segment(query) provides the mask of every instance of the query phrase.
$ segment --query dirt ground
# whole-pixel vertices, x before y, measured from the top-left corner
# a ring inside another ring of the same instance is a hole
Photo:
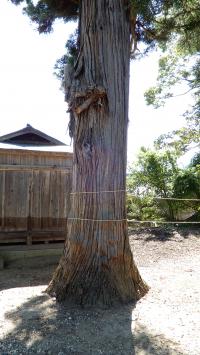
[[[130,305],[117,308],[105,309],[72,307],[66,304],[58,304],[43,292],[55,266],[56,259],[35,258],[25,262],[16,262],[9,265],[0,272],[0,355],[21,354],[61,355],[74,354],[96,355],[100,354],[109,355],[144,355],[148,354],[169,355],[200,355],[200,347],[200,230],[147,229],[145,230],[132,230],[130,242],[134,257],[142,275],[151,288],[148,294],[135,305]]]

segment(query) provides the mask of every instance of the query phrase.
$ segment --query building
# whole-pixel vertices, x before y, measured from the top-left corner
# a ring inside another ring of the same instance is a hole
[[[23,244],[29,245],[59,242],[65,240],[66,221],[70,205],[71,177],[72,161],[72,153],[56,151],[45,151],[32,149],[35,148],[45,147],[62,145],[65,146],[65,144],[28,125],[24,129],[0,137],[0,142],[18,146],[0,148],[0,246]],[[25,147],[28,149],[23,149],[18,147]]]

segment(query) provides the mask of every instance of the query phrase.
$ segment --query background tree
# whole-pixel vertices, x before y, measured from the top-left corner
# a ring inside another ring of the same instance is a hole
[[[74,150],[71,213],[68,219],[68,229],[64,252],[57,269],[49,286],[48,291],[55,294],[58,300],[66,298],[83,304],[102,302],[108,304],[118,301],[125,302],[136,300],[146,293],[148,288],[142,280],[133,261],[128,241],[126,217],[125,198],[127,132],[128,112],[129,60],[137,51],[138,43],[143,42],[146,46],[145,52],[156,45],[157,41],[163,42],[169,40],[172,32],[188,30],[182,27],[181,19],[188,11],[186,4],[182,1],[122,0],[72,0],[68,1],[40,0],[36,3],[30,0],[10,0],[16,4],[25,3],[24,12],[37,24],[39,32],[50,32],[56,18],[63,18],[65,22],[78,19],[78,32],[73,59],[65,68],[65,97],[68,104],[70,116],[70,133],[73,138]],[[192,24],[193,18],[187,22]]]
[[[159,61],[159,74],[157,80],[157,86],[149,89],[145,94],[146,100],[149,105],[152,105],[157,108],[165,104],[166,101],[173,97],[185,95],[190,92],[192,94],[194,101],[193,106],[184,113],[185,121],[185,126],[166,134],[161,135],[155,142],[155,146],[158,148],[174,149],[178,155],[182,155],[189,149],[199,146],[200,136],[200,64],[199,55],[191,56],[187,55],[181,56],[176,52],[177,48],[173,47],[168,54],[162,57]]]
[[[163,151],[158,152],[142,147],[139,153],[136,162],[130,170],[130,173],[128,179],[128,188],[132,193],[140,198],[140,209],[141,213],[140,216],[141,220],[161,219],[165,218],[172,221],[176,219],[176,204],[167,198],[174,197],[174,182],[179,173],[179,169],[177,163],[177,157],[172,155],[169,151],[161,152]],[[166,198],[166,200],[155,200],[155,197]],[[138,204],[137,200],[133,199],[133,203]],[[137,180],[137,185],[133,183]]]
[[[178,203],[179,211],[191,211],[191,216],[189,219],[193,221],[200,221],[200,205],[198,200],[200,199],[200,154],[196,154],[192,159],[188,167],[182,169],[176,178],[174,184],[174,196],[184,199],[194,199],[194,201],[182,201]]]
[[[127,203],[128,215],[129,218],[141,221],[149,220],[162,221],[174,221],[186,218],[187,215],[193,215],[192,219],[199,220],[199,203],[198,199],[200,199],[200,174],[199,155],[195,155],[188,167],[182,168],[178,167],[177,156],[168,151],[155,151],[143,148],[141,148],[135,163],[130,169],[128,177],[128,181],[127,185],[128,189],[132,195],[128,195]],[[183,199],[183,201],[170,200],[170,198],[174,198]],[[194,201],[184,201],[184,199],[194,199]]]
[[[159,73],[156,86],[149,89],[145,94],[147,104],[152,105],[157,108],[165,104],[166,101],[172,97],[185,95],[188,93],[192,94],[194,101],[190,109],[185,112],[184,115],[186,121],[184,126],[179,129],[160,136],[156,141],[156,146],[160,148],[165,147],[168,149],[175,149],[177,153],[182,154],[192,147],[199,146],[200,134],[200,43],[199,39],[200,33],[200,9],[198,0],[190,0],[186,1],[174,1],[175,5],[171,14],[174,14],[174,20],[172,20],[177,30],[174,33],[171,43],[166,45],[162,43],[160,47],[165,53],[159,60]],[[184,9],[181,16],[180,9],[183,5]]]

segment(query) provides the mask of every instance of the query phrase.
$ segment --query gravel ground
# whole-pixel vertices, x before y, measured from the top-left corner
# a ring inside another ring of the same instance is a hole
[[[60,355],[75,354],[96,355],[100,354],[109,355],[144,355],[148,354],[167,355],[200,355],[200,321],[200,262],[199,258],[200,246],[200,231],[178,231],[158,229],[150,229],[148,230],[133,230],[130,237],[130,243],[141,273],[151,288],[148,294],[136,304],[112,309],[83,308],[58,304],[43,292],[55,266],[55,260],[36,258],[23,265],[22,262],[9,265],[0,274],[0,355],[29,354],[43,354]]]

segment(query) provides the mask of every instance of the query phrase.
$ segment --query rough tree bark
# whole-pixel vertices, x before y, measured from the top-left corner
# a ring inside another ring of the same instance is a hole
[[[58,300],[68,299],[80,304],[112,304],[116,302],[124,302],[135,301],[141,297],[147,292],[148,288],[141,278],[132,256],[129,245],[127,230],[125,198],[127,135],[128,113],[130,38],[130,26],[128,10],[125,5],[126,0],[82,0],[80,8],[80,50],[77,62],[72,71],[68,70],[68,75],[72,80],[71,84],[67,83],[66,88],[66,95],[71,116],[74,142],[74,152],[71,203],[71,210],[68,220],[68,228],[64,251],[59,264],[48,287],[47,292],[56,295]]]

